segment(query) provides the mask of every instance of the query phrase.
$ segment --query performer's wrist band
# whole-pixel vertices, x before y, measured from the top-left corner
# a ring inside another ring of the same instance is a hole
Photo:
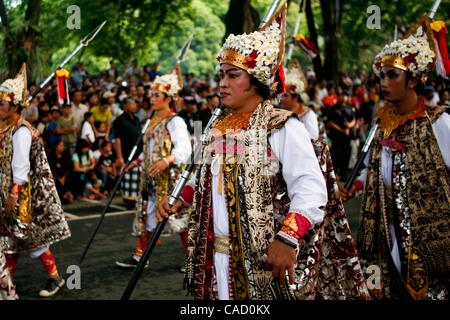
[[[364,189],[364,185],[362,181],[358,180],[355,180],[353,183],[354,188],[355,186],[355,191],[358,192]]]
[[[168,167],[170,167],[170,163],[168,159],[166,158],[162,158],[162,159],[165,163],[167,166]]]
[[[295,249],[299,248],[298,247],[298,242],[296,239],[289,235],[281,231],[275,235],[275,240],[277,240]]]

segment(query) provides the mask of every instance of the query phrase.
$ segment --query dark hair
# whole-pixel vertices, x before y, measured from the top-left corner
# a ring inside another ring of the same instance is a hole
[[[100,143],[100,148],[102,149],[108,145],[108,144],[112,144],[111,142],[106,140],[102,140]]]
[[[259,95],[265,100],[267,100],[271,98],[271,89],[262,83],[252,75],[250,75],[250,84],[254,86],[257,93]]]
[[[82,149],[85,148],[90,148],[89,142],[87,140],[83,139],[78,139],[76,146],[75,154],[76,152],[77,156],[78,154],[80,165],[82,161],[82,154],[83,156]]]
[[[415,90],[418,95],[422,95],[425,93],[424,90],[425,86],[424,84],[419,77],[415,77],[410,73],[412,72],[407,72],[406,77],[407,82],[406,80],[405,86],[407,86],[409,80],[417,79],[417,83],[415,87]]]
[[[207,100],[210,100],[214,98],[215,97],[219,98],[220,100],[220,95],[216,93],[215,94],[211,94],[206,97]]]
[[[93,115],[93,113],[88,111],[88,113],[87,111],[84,115],[84,121],[87,121],[88,118]]]

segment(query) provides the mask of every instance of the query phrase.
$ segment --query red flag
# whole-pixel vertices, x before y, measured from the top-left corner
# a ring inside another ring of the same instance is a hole
[[[57,85],[58,101],[60,105],[70,104],[69,89],[68,84],[69,72],[64,69],[60,69],[55,72],[57,80]]]
[[[302,49],[312,58],[314,59],[317,55],[318,54],[318,50],[312,41],[303,35],[304,34],[299,33],[294,39],[294,43],[295,43]]]

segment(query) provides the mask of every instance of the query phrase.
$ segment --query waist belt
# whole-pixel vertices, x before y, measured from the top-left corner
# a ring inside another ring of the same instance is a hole
[[[214,239],[214,250],[217,252],[229,255],[229,237],[227,236],[218,236],[216,235]]]

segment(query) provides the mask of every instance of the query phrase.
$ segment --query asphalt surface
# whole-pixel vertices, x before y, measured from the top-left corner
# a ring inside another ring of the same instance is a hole
[[[59,272],[67,281],[66,285],[56,296],[46,299],[63,300],[116,300],[120,298],[132,274],[132,270],[123,270],[115,265],[115,261],[123,259],[131,255],[134,251],[136,240],[131,234],[131,226],[134,214],[123,206],[121,199],[117,197],[114,201],[82,265],[78,265],[81,254],[104,207],[104,202],[94,201],[80,201],[63,207],[73,236],[56,244],[51,247],[55,257]],[[191,299],[182,288],[183,275],[179,270],[184,264],[185,255],[178,235],[161,237],[161,245],[156,247],[150,259],[149,267],[145,269],[130,299],[168,300]],[[38,295],[39,291],[44,288],[47,278],[39,259],[31,259],[26,253],[22,253],[18,265],[15,281],[20,298],[25,300],[42,299]],[[351,228],[354,235],[358,226],[360,200],[354,199],[345,205]]]

